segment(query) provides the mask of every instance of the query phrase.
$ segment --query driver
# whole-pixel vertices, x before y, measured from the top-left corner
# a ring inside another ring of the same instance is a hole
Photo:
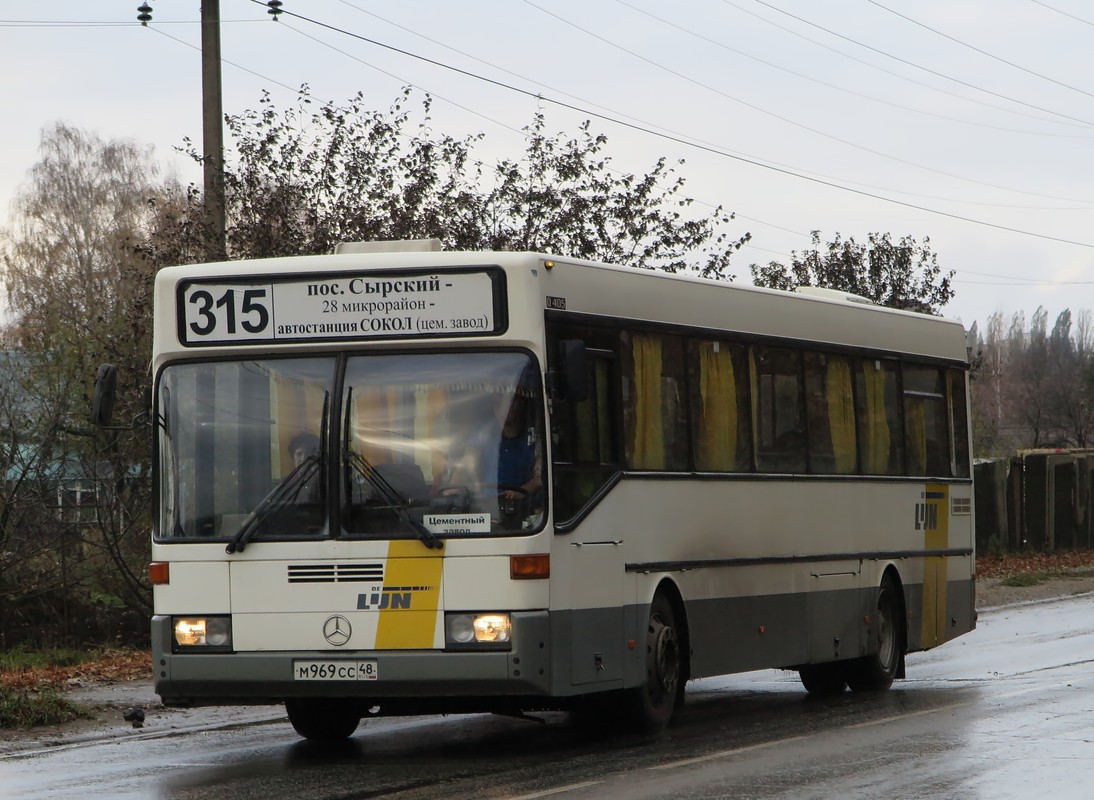
[[[442,493],[449,495],[457,493],[460,487],[468,487],[482,500],[489,500],[483,495],[496,491],[496,500],[519,502],[542,486],[537,442],[526,426],[527,399],[519,396],[504,396],[493,401],[493,420],[476,432],[453,461],[451,471],[446,481],[448,488]]]
[[[497,463],[497,481],[500,497],[510,501],[520,500],[538,490],[542,486],[536,441],[525,426],[527,400],[519,395],[514,395],[502,424]]]

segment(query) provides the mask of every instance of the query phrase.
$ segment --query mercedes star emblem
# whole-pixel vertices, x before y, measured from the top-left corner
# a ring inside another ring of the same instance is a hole
[[[349,641],[352,630],[350,623],[346,618],[340,615],[336,615],[328,618],[325,622],[323,628],[323,634],[326,640],[332,645],[341,647]]]

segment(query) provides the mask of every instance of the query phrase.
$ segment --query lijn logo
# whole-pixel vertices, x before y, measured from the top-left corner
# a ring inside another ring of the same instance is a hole
[[[413,597],[415,593],[432,591],[432,587],[422,586],[410,586],[406,587],[384,587],[379,591],[358,594],[357,609],[362,610],[411,609]]]
[[[939,529],[939,519],[940,507],[943,507],[946,501],[946,492],[928,490],[921,493],[922,502],[915,504],[915,530],[933,531]]]
[[[935,503],[917,503],[915,506],[915,530],[938,530],[938,505]]]

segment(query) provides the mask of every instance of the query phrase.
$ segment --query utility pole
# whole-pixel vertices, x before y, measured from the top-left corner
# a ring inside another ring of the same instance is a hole
[[[201,11],[203,123],[203,162],[205,223],[208,239],[206,256],[208,261],[221,261],[227,259],[225,196],[224,183],[223,108],[221,88],[220,13],[219,0],[202,0]],[[138,8],[138,19],[145,27],[152,19],[152,8],[146,0]],[[271,10],[281,5],[278,1],[275,6],[271,3]],[[270,10],[276,20],[278,11]]]
[[[209,236],[207,255],[208,261],[221,261],[227,258],[226,242],[223,124],[221,81],[220,17],[219,0],[202,0],[201,13],[203,116],[203,160],[204,194],[206,225]]]

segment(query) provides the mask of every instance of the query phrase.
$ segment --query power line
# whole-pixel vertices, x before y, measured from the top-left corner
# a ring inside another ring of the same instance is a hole
[[[1054,241],[1086,248],[1094,248],[1094,243],[1082,242],[1021,229],[942,211],[849,187],[784,168],[778,167],[716,148],[696,143],[680,137],[659,133],[646,127],[558,100],[491,78],[411,52],[291,11],[283,10],[284,14],[341,34],[476,80],[612,123],[622,127],[763,169],[865,197],[947,218],[1049,241]],[[250,0],[261,5],[260,0]]]
[[[934,167],[916,163],[882,151],[867,147],[862,144],[838,137],[786,117],[717,89],[710,85],[697,80],[686,75],[614,42],[607,38],[588,30],[580,25],[542,7],[531,0],[524,0],[525,4],[581,32],[646,63],[671,74],[675,77],[696,85],[701,88],[758,112],[779,120],[788,125],[805,130],[815,135],[873,155],[922,170],[953,179],[1008,192],[1018,192],[1036,197],[1046,197],[1032,193],[1028,193],[1005,186],[1000,186],[949,172],[934,169]],[[1061,200],[1070,198],[1054,197],[1049,199]]]
[[[992,104],[973,97],[967,97],[893,71],[855,56],[819,41],[741,6],[731,0],[720,0],[725,4],[764,23],[834,54],[900,80],[961,101],[978,105],[994,110],[1042,122],[1071,127],[1090,127],[1057,120],[1049,120],[1042,116],[1030,114],[1020,110]],[[845,40],[865,48],[869,47],[844,36]],[[827,32],[827,30],[799,18],[799,20]],[[1010,102],[1018,102],[1005,97]]]
[[[1030,2],[1057,13],[1070,18],[1084,24],[1094,27],[1094,22],[1092,22],[1044,3],[1039,0],[1030,0]]]
[[[849,89],[820,79],[812,75],[796,71],[738,49],[634,5],[626,0],[614,0],[619,4],[631,9],[660,23],[727,51],[801,79],[865,100],[912,113],[959,124],[1024,135],[1058,138],[1092,139],[1094,136],[1064,133],[1052,133],[1011,128],[972,120],[967,120],[912,107]]]
[[[904,159],[833,135],[783,116],[728,94],[716,88],[688,76],[618,44],[528,0],[523,0],[524,3],[557,20],[591,37],[670,74],[720,96],[738,103],[756,111],[811,133],[862,151],[909,166],[956,180],[960,180],[989,188],[1019,193],[1042,198],[1078,203],[1085,202],[1080,200],[1050,196],[1019,190],[966,177]]]
[[[920,65],[864,43],[857,41],[837,32],[824,27],[775,6],[765,0],[754,0],[759,4],[779,13],[856,45],[917,69],[977,91],[1020,105],[1058,117],[1076,122],[1088,127],[1094,126],[1094,122],[1038,106],[998,93]]]
[[[344,5],[357,11],[445,49],[471,59],[486,66],[500,71],[539,87],[546,88],[550,90],[653,129],[716,148],[720,146],[705,139],[635,117],[624,112],[569,93],[503,67],[429,37],[375,13],[361,8],[347,0],[337,0]],[[952,198],[913,192],[861,182],[795,167],[768,159],[763,159],[745,154],[740,154],[777,166],[810,174],[831,180],[862,187],[904,196],[987,207],[1027,210],[1075,210],[1075,206],[1071,205],[1061,208],[1050,208],[1042,205],[1036,206],[963,200]],[[386,75],[410,85],[414,84],[377,67],[371,63],[358,58],[323,41],[314,37],[307,37],[318,43]],[[1081,203],[1079,210],[1089,208],[1088,201],[1071,198],[1065,198],[994,186],[989,186],[1021,194],[1072,203]],[[514,130],[509,126],[483,114],[468,108],[423,87],[416,87],[428,92],[436,97],[509,130]],[[1068,138],[1094,138],[1069,134],[1044,134]],[[696,200],[713,208],[716,204]],[[292,30],[305,35],[293,26],[287,26]],[[757,220],[759,224],[777,226]],[[624,5],[630,5],[622,0],[616,0]],[[659,21],[664,21],[659,18],[653,17]]]
[[[1025,73],[1094,99],[1094,94],[1024,67],[987,51],[970,44],[899,12],[884,5],[876,0],[865,0],[871,4],[908,22],[973,51]]]

